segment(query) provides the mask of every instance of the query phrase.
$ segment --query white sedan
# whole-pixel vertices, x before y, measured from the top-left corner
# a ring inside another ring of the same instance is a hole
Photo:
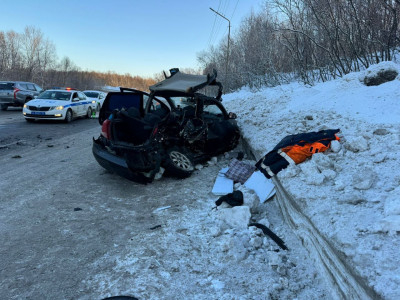
[[[31,122],[38,119],[58,120],[62,120],[68,123],[70,122],[75,118],[85,116],[90,119],[93,110],[91,105],[91,101],[82,92],[74,90],[47,90],[40,94],[37,98],[25,103],[23,110],[23,114],[27,122]]]
[[[102,107],[104,100],[107,94],[101,91],[91,90],[86,90],[82,92],[92,101],[92,108],[96,110],[96,111],[100,111],[101,106]]]

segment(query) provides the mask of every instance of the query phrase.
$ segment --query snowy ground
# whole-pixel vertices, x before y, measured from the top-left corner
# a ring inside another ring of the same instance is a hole
[[[393,81],[376,86],[367,87],[362,82],[365,75],[377,72],[381,68],[400,69],[399,65],[386,62],[373,66],[365,72],[349,74],[343,78],[309,87],[297,83],[265,89],[255,92],[245,89],[223,97],[225,106],[231,111],[236,112],[244,135],[254,149],[263,154],[267,153],[286,135],[325,129],[341,129],[341,141],[333,143],[329,151],[314,155],[311,160],[279,172],[278,177],[286,189],[297,201],[304,212],[339,251],[344,254],[355,271],[365,279],[368,284],[385,299],[400,299],[400,224],[400,75]]]
[[[0,251],[0,299],[40,298],[57,299],[101,299],[108,296],[129,295],[145,299],[333,299],[317,266],[289,227],[285,224],[274,199],[258,205],[255,194],[239,185],[235,188],[243,190],[246,205],[252,208],[251,220],[265,224],[283,239],[289,250],[282,250],[258,228],[234,225],[220,215],[225,209],[212,210],[218,197],[210,193],[219,170],[227,165],[235,152],[195,172],[190,178],[183,180],[164,178],[146,186],[138,185],[106,172],[96,163],[91,153],[91,140],[100,130],[95,128],[70,137],[52,141],[54,147],[42,145],[33,149],[15,145],[10,149],[3,149],[0,161],[5,170],[0,177],[0,236],[3,241]],[[286,135],[328,128],[341,128],[341,140],[326,153],[314,155],[311,160],[278,173],[280,180],[319,229],[347,258],[349,263],[360,276],[385,299],[400,299],[400,203],[400,171],[399,167],[400,139],[400,78],[376,87],[366,87],[359,80],[364,74],[350,74],[344,78],[310,87],[294,84],[253,92],[246,90],[223,96],[229,111],[235,112],[245,137],[258,152],[267,153]],[[75,187],[67,192],[58,192],[62,179]],[[24,182],[24,189],[9,189],[16,182]],[[50,169],[46,166],[48,161],[60,162]],[[13,161],[15,153],[21,156],[18,164]]]

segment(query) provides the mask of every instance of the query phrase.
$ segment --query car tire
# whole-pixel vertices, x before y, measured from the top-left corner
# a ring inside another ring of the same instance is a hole
[[[1,109],[2,111],[6,111],[8,107],[8,105],[6,104],[1,104]]]
[[[73,118],[72,112],[69,108],[66,113],[65,119],[63,120],[67,123],[70,123],[71,122]]]
[[[193,173],[194,169],[194,164],[192,159],[190,155],[185,151],[181,148],[174,147],[167,150],[166,157],[164,164],[165,172],[166,174],[174,177],[183,178],[189,177]]]
[[[92,114],[92,108],[90,107],[89,106],[86,114],[86,118],[91,118]]]
[[[35,122],[35,119],[25,118],[25,119],[28,123],[32,123]]]

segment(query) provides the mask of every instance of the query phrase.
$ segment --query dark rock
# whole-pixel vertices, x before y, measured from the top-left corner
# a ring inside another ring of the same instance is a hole
[[[373,134],[376,135],[386,135],[390,133],[387,129],[381,128],[374,130]]]
[[[368,86],[376,86],[386,82],[394,80],[397,77],[398,73],[397,71],[393,70],[387,70],[381,69],[383,70],[378,71],[376,75],[369,75],[365,76],[364,80],[364,84]]]

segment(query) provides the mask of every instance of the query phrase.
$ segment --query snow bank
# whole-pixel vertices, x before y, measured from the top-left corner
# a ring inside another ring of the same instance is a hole
[[[400,168],[400,80],[398,75],[395,80],[376,86],[365,86],[362,82],[363,78],[384,69],[399,70],[399,65],[391,62],[387,62],[371,67],[363,72],[349,74],[340,79],[315,85],[311,87],[296,83],[265,89],[252,93],[245,89],[223,97],[228,110],[236,113],[244,136],[256,151],[264,154],[268,152],[286,135],[319,130],[341,128],[341,141],[333,143],[329,151],[315,155],[308,161],[298,165],[289,167],[278,174],[283,185],[294,197],[305,212],[324,235],[330,239],[339,251],[343,252],[355,270],[359,274],[380,294],[387,299],[400,299],[400,266],[398,262],[400,258],[400,189]]]

